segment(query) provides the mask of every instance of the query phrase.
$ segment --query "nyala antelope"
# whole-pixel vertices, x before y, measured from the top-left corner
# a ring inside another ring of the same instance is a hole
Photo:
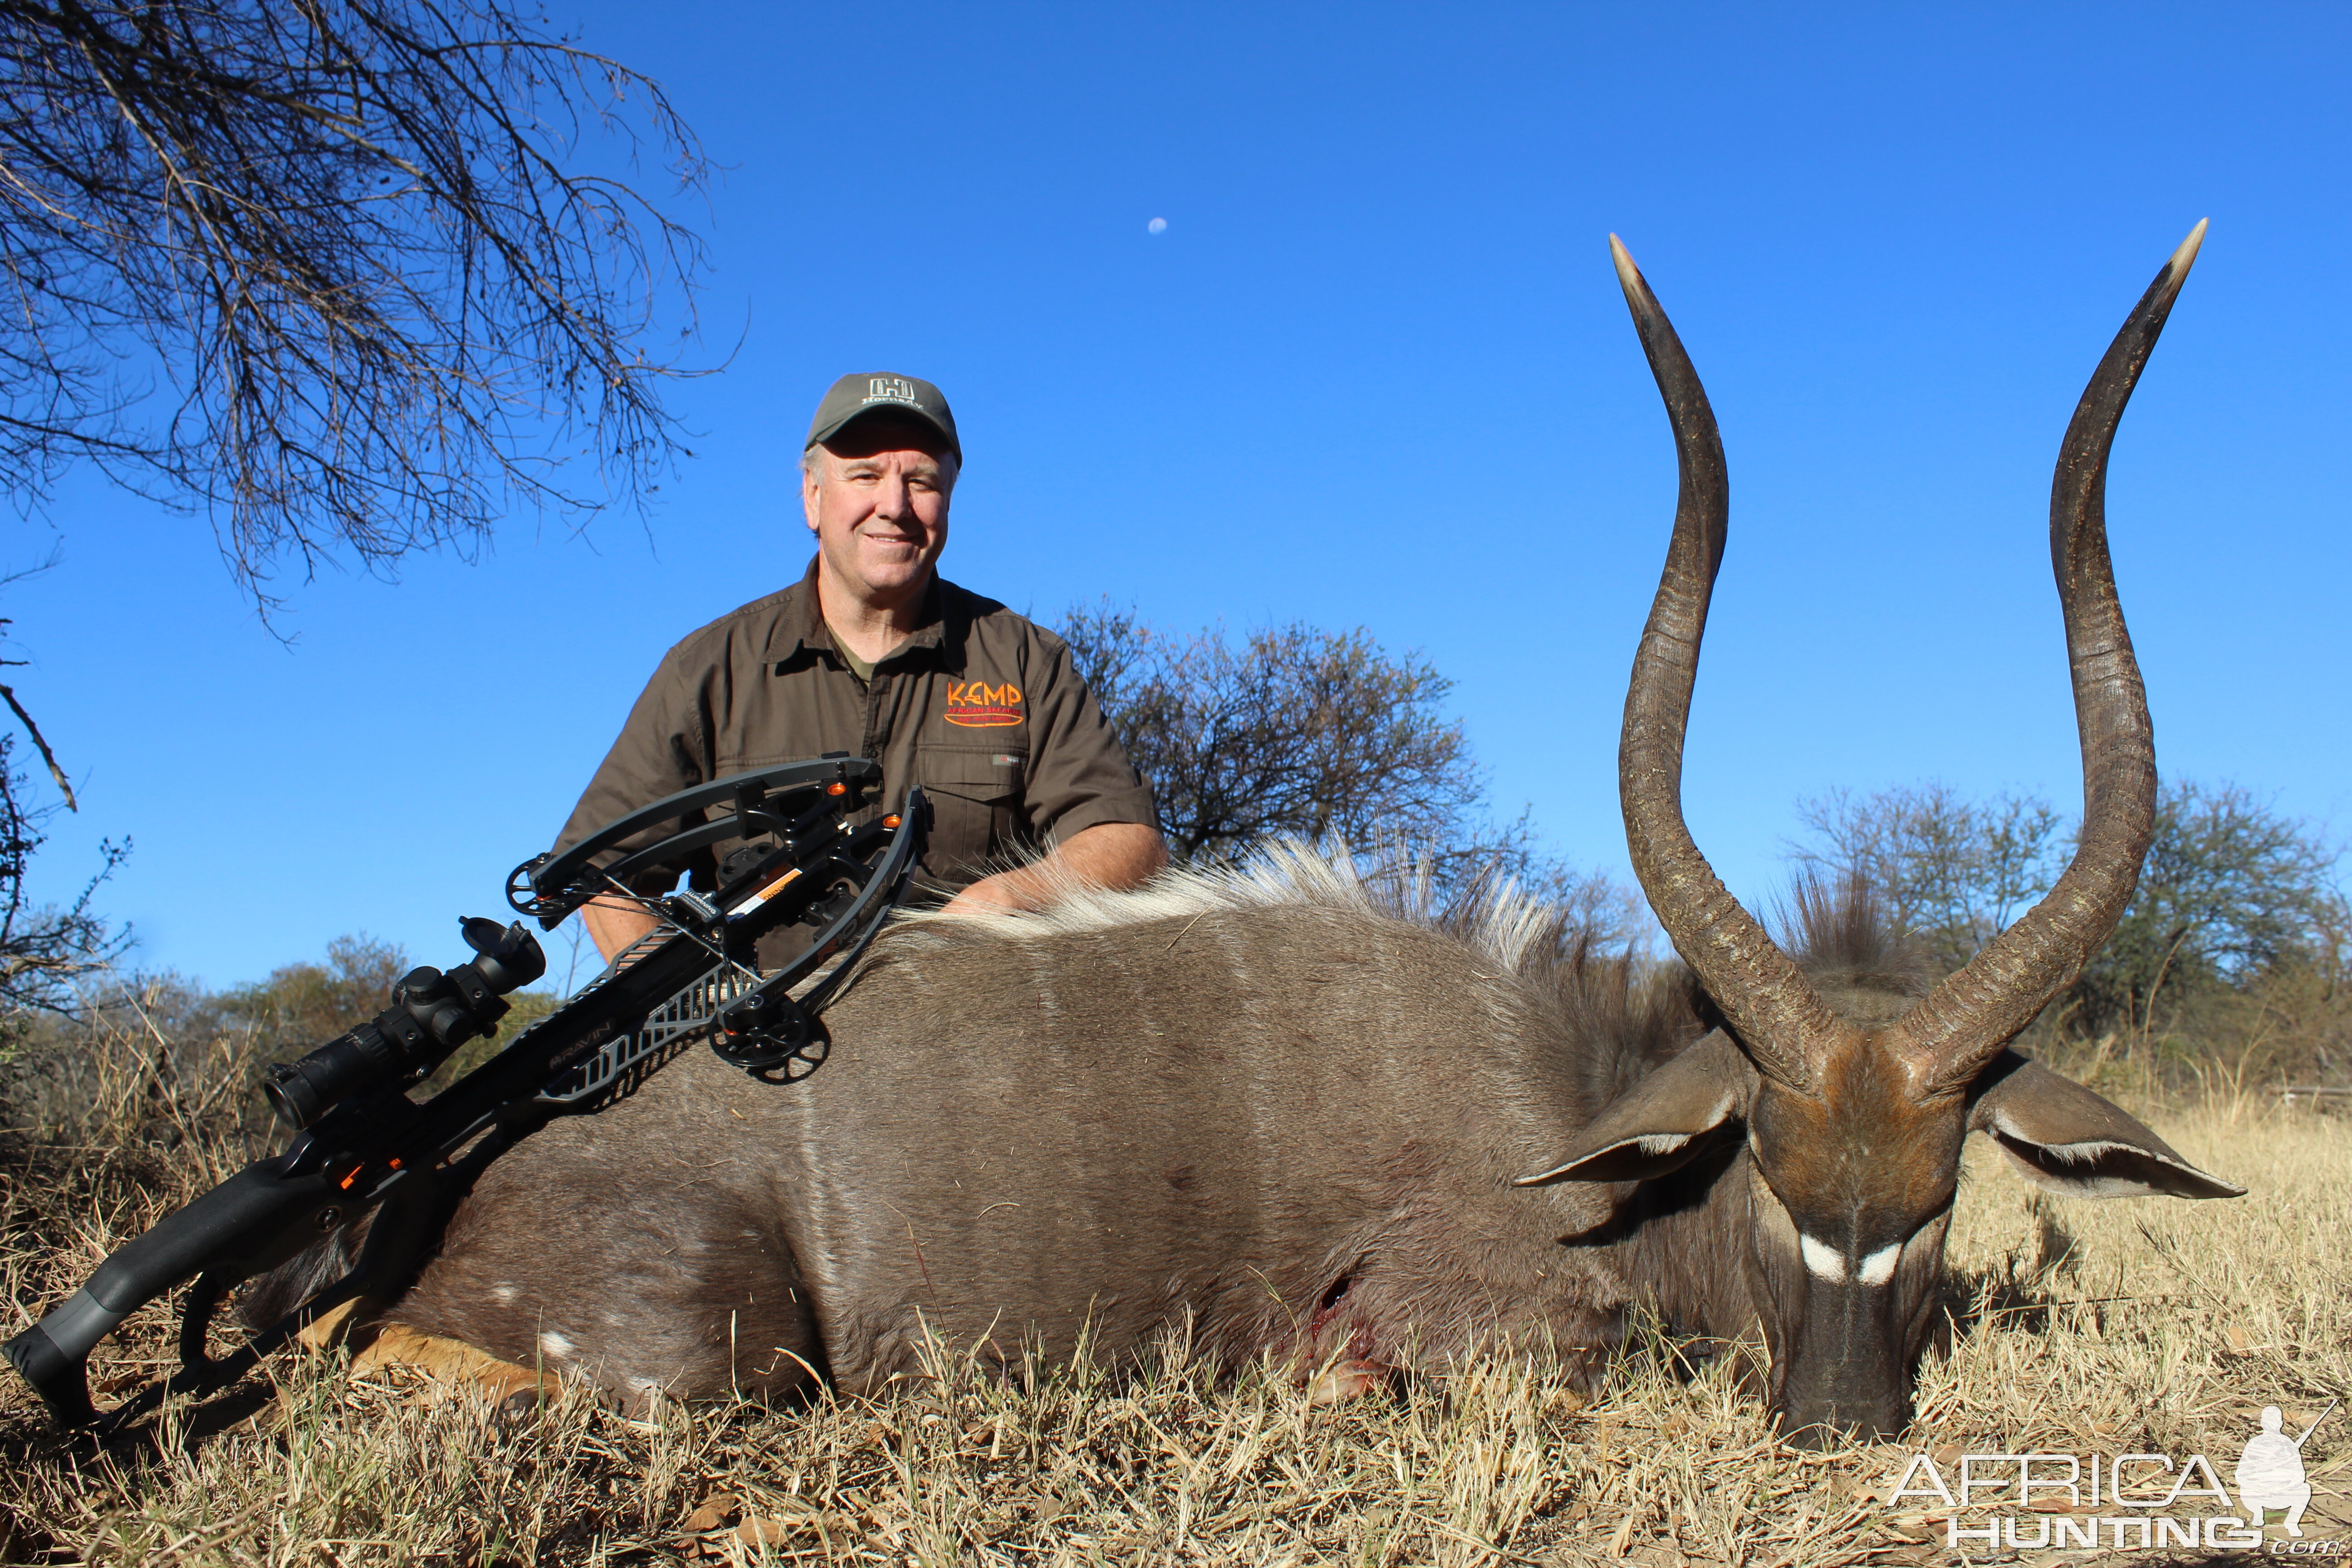
[[[1301,1368],[1340,1363],[1365,1380],[1488,1348],[1535,1347],[1595,1377],[1636,1309],[1695,1333],[1766,1346],[1763,1392],[1792,1437],[1895,1434],[1908,1422],[1914,1366],[1938,1319],[1940,1264],[1966,1132],[1990,1135],[2025,1180],[2070,1196],[2238,1196],[2114,1106],[2009,1048],[2118,921],[2150,837],[2156,783],[2149,721],[2107,557],[2103,481],[2115,426],[2197,250],[2201,223],[2151,285],[2098,367],[2064,439],[2053,495],[2053,546],[2084,757],[2085,810],[2078,853],[2050,895],[1956,974],[1924,984],[1863,905],[1803,897],[1789,952],[1716,879],[1682,819],[1680,759],[1702,630],[1727,525],[1724,455],[1703,387],[1652,290],[1612,237],[1615,266],[1672,421],[1682,478],[1671,548],[1633,671],[1619,759],[1622,811],[1638,879],[1687,969],[1681,982],[1639,987],[1617,966],[1568,953],[1531,904],[1498,896],[1468,920],[1418,919],[1375,896],[1343,862],[1288,849],[1244,870],[1181,871],[1129,894],[1076,891],[1043,914],[911,917],[885,937],[827,1016],[832,1054],[803,1082],[771,1086],[694,1051],[605,1113],[553,1123],[492,1164],[448,1225],[440,1251],[386,1315],[409,1329],[586,1379],[625,1400],[868,1389],[915,1365],[927,1334],[989,1365],[1092,1353],[1123,1359],[1167,1331],[1222,1369],[1270,1353]],[[265,1288],[248,1315],[265,1321],[331,1261],[313,1258]]]

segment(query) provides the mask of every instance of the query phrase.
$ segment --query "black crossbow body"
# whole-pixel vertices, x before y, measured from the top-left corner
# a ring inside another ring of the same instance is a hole
[[[928,811],[918,789],[894,813],[853,824],[882,783],[877,763],[835,754],[736,774],[674,795],[614,822],[562,855],[541,855],[518,868],[508,884],[509,903],[550,931],[593,897],[619,896],[661,920],[589,984],[478,1067],[420,1104],[408,1094],[466,1041],[491,1033],[510,1006],[502,997],[544,973],[545,955],[525,925],[473,918],[460,924],[474,958],[449,971],[413,970],[375,1018],[266,1076],[263,1093],[294,1138],[284,1152],[254,1163],[112,1253],[78,1293],[0,1349],[65,1426],[94,1424],[86,1365],[93,1346],[140,1307],[191,1279],[179,1332],[180,1372],[104,1417],[118,1426],[172,1393],[225,1388],[319,1313],[400,1282],[433,1245],[452,1205],[492,1159],[554,1116],[590,1112],[625,1095],[698,1037],[723,1059],[769,1082],[788,1082],[815,1068],[828,1046],[817,1016],[908,890]],[[208,1325],[233,1288],[299,1255],[363,1215],[373,1216],[352,1268],[230,1356],[207,1354]],[[731,855],[714,893],[683,890],[655,900],[630,892],[629,878],[731,837],[756,841]],[[765,977],[752,962],[758,938],[795,921],[819,929],[807,952]],[[691,824],[599,868],[593,861],[628,839],[685,820]],[[834,959],[834,971],[798,998],[793,991]]]

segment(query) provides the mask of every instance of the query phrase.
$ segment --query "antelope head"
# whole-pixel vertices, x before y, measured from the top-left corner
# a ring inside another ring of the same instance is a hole
[[[2052,500],[2052,548],[2067,640],[2084,770],[2084,815],[2076,855],[2046,899],[1913,1005],[1866,1017],[1834,1009],[1718,879],[1689,835],[1680,805],[1682,749],[1703,628],[1727,528],[1727,481],[1718,430],[1699,379],[1666,316],[1624,247],[1611,237],[1616,269],[1674,426],[1681,489],[1669,553],[1633,670],[1620,750],[1621,798],[1633,864],[1654,911],[1721,1014],[1723,1025],[1606,1109],[1559,1165],[1528,1180],[1639,1181],[1671,1172],[1727,1138],[1744,1137],[1747,1215],[1741,1264],[1771,1357],[1767,1394],[1785,1430],[1798,1441],[1822,1445],[1849,1430],[1888,1437],[1909,1423],[1913,1370],[1935,1321],[1944,1242],[1966,1133],[1988,1133],[2025,1179],[2069,1196],[2238,1196],[2243,1190],[2200,1172],[2107,1100],[2025,1059],[2009,1047],[2110,933],[2127,904],[2151,836],[2157,784],[2150,724],[2110,564],[2104,517],[2105,475],[2116,426],[2202,240],[2201,221],[2150,285],[2098,366],[2070,424],[2058,461]]]

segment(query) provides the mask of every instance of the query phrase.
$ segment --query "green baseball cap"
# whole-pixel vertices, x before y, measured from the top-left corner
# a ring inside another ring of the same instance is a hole
[[[954,419],[946,399],[933,384],[920,379],[888,373],[845,374],[834,384],[818,405],[804,448],[829,440],[858,418],[870,414],[884,413],[910,417],[940,432],[960,465],[962,458]]]

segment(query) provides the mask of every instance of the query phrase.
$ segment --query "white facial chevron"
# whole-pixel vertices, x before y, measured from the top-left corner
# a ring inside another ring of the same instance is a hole
[[[1810,1271],[1825,1281],[1841,1282],[1848,1278],[1847,1261],[1838,1250],[1811,1237],[1800,1234],[1801,1257]],[[1902,1244],[1895,1242],[1863,1258],[1852,1277],[1864,1286],[1884,1286],[1892,1277],[1901,1255]]]

